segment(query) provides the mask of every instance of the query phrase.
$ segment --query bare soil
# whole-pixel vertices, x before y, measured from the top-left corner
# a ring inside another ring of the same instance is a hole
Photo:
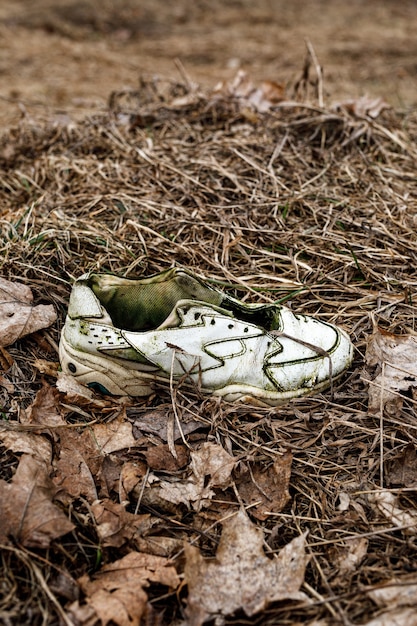
[[[305,39],[310,41],[324,70],[326,92],[332,100],[363,95],[382,96],[396,107],[407,107],[416,102],[417,84],[417,8],[413,0],[371,0],[367,2],[335,0],[260,0],[204,1],[180,0],[171,3],[160,0],[81,1],[61,0],[4,0],[0,7],[0,119],[4,125],[18,119],[23,108],[33,113],[41,108],[66,110],[79,115],[106,105],[110,91],[136,87],[141,75],[179,76],[178,59],[191,80],[212,87],[221,79],[231,79],[240,67],[254,79],[289,83],[301,68],[305,54]]]

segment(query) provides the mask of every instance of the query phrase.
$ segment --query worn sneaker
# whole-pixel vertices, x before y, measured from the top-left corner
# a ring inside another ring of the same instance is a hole
[[[278,304],[245,304],[207,285],[203,281],[184,269],[174,268],[140,280],[128,279],[106,274],[85,274],[75,282],[70,298],[68,313],[60,340],[60,357],[62,369],[93,389],[117,395],[144,396],[151,394],[157,381],[188,381],[199,386],[202,392],[221,397],[229,401],[241,400],[258,404],[277,405],[289,399],[319,392],[329,387],[346,369],[352,361],[353,348],[348,335],[340,328],[305,315],[298,315]]]

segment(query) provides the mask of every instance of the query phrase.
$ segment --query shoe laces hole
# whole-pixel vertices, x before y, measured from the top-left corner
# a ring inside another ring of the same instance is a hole
[[[249,328],[247,327],[244,328],[244,333],[247,333],[249,330]]]
[[[234,324],[230,323],[229,325],[228,323],[228,328],[231,329],[235,328],[234,327]]]
[[[194,318],[196,321],[200,318],[201,314],[199,312],[195,312],[194,314]]]
[[[74,363],[70,362],[69,364],[68,362],[68,370],[73,374],[75,374],[77,369]]]
[[[216,322],[214,318],[212,318],[210,323],[212,324],[210,325],[215,325]]]

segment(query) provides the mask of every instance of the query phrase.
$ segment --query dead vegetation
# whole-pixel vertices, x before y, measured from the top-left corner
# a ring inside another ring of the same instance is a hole
[[[357,100],[336,104],[322,102],[321,77],[311,62],[291,92],[273,83],[253,86],[244,76],[209,93],[187,82],[143,81],[138,90],[111,94],[108,111],[76,122],[64,116],[27,118],[1,135],[1,278],[31,287],[36,305],[54,304],[58,321],[1,349],[2,455],[0,490],[1,589],[0,618],[4,624],[200,624],[205,620],[226,623],[325,625],[415,623],[417,560],[415,307],[416,297],[417,120],[415,113],[386,109],[381,101]],[[270,409],[222,403],[179,388],[161,390],[145,402],[96,396],[73,385],[58,372],[56,351],[73,277],[94,268],[131,276],[157,272],[176,263],[191,268],[221,288],[248,301],[285,301],[290,307],[345,326],[356,348],[354,366],[333,392]]]

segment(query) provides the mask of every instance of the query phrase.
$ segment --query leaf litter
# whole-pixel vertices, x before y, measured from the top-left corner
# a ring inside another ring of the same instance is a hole
[[[48,327],[56,321],[56,314],[53,306],[40,304],[33,306],[33,295],[31,289],[25,284],[6,280],[0,277],[0,346],[5,347],[10,345],[23,336]]]
[[[176,80],[142,79],[139,89],[110,94],[108,109],[71,123],[41,117],[23,117],[18,126],[3,131],[1,206],[3,320],[12,309],[17,325],[6,324],[0,353],[1,447],[0,504],[2,596],[1,614],[9,623],[126,624],[260,623],[265,624],[401,624],[414,619],[416,549],[414,543],[417,504],[415,486],[417,426],[415,410],[416,188],[416,112],[388,110],[383,100],[356,97],[338,104],[326,103],[321,70],[311,52],[302,74],[292,87],[273,80],[259,83],[244,75],[210,90]],[[179,385],[173,390],[163,385],[146,401],[101,397],[59,372],[57,347],[73,279],[84,271],[99,269],[129,275],[154,273],[172,265],[173,260],[206,276],[212,284],[250,302],[284,301],[297,311],[343,325],[353,337],[356,359],[346,378],[329,393],[271,408],[227,404]]]
[[[288,544],[272,559],[267,558],[263,549],[264,538],[262,530],[251,522],[246,512],[242,509],[236,514],[223,522],[220,542],[214,559],[205,559],[197,548],[189,544],[185,545],[185,565],[184,574],[189,590],[186,612],[191,626],[199,626],[212,617],[230,615],[241,609],[249,617],[265,608],[270,602],[289,599],[294,600],[308,601],[308,596],[299,590],[303,582],[307,558],[305,552],[305,536],[296,537]]]

